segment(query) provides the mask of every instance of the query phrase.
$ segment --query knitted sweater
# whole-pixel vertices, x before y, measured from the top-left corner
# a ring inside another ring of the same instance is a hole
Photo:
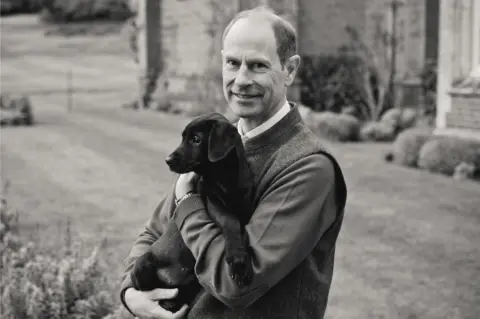
[[[175,210],[173,188],[158,206],[146,226],[145,232],[137,239],[127,260],[122,290],[131,285],[128,274],[135,260],[163,233],[168,220],[173,220],[177,225],[182,238],[195,257],[195,272],[203,289],[191,305],[188,318],[203,319],[229,318],[242,319],[280,318],[321,319],[325,313],[333,272],[335,245],[342,223],[347,192],[343,174],[335,158],[323,149],[318,139],[303,122],[295,105],[288,114],[267,131],[245,142],[246,158],[255,177],[254,213],[246,229],[251,249],[254,274],[252,284],[240,289],[229,276],[224,253],[224,238],[220,228],[214,223],[212,214],[221,214],[221,211],[207,211],[205,204],[198,195],[185,199]]]

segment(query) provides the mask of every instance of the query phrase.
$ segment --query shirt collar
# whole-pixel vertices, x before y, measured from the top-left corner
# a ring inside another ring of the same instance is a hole
[[[290,106],[287,100],[282,108],[276,112],[273,116],[263,123],[257,127],[250,131],[243,133],[242,123],[243,119],[242,118],[238,121],[237,126],[238,131],[244,141],[252,138],[261,134],[266,131],[280,121],[290,110]]]

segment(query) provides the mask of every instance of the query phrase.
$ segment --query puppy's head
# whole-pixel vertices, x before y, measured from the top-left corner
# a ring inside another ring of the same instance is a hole
[[[206,171],[206,167],[211,167],[211,165],[226,158],[237,146],[242,145],[240,136],[235,126],[230,123],[223,115],[216,113],[210,113],[196,118],[187,125],[182,133],[182,143],[166,158],[166,162],[172,172],[181,174],[193,171],[201,174]]]

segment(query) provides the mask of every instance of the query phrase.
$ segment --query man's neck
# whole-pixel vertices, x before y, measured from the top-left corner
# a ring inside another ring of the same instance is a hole
[[[245,134],[246,133],[256,128],[261,125],[267,121],[272,117],[284,106],[287,101],[285,96],[274,108],[273,108],[267,113],[260,117],[254,118],[242,118],[242,130]]]

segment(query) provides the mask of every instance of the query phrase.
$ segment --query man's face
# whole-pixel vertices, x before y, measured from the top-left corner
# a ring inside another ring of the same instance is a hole
[[[224,93],[228,103],[235,115],[243,118],[260,121],[264,121],[275,112],[277,107],[285,96],[287,71],[281,65],[277,51],[277,45],[273,30],[269,23],[258,19],[243,18],[235,22],[225,38],[222,51],[223,65],[222,73]]]

